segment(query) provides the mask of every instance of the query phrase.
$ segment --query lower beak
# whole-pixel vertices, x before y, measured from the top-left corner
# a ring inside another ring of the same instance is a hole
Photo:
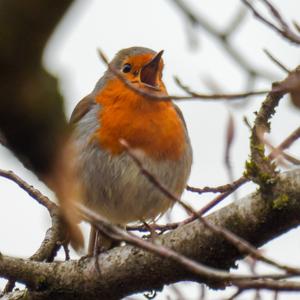
[[[140,72],[140,79],[143,83],[148,85],[152,87],[156,87],[157,85],[158,74],[159,68],[159,64],[161,60],[161,57],[164,51],[162,50],[159,52],[158,52],[150,62],[143,66]]]

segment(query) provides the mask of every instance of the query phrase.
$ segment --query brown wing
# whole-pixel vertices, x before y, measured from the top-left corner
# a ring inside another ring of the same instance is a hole
[[[90,109],[95,103],[94,97],[92,95],[88,95],[82,99],[76,106],[72,113],[70,120],[70,124],[73,125],[77,123]]]
[[[178,115],[182,121],[185,127],[186,130],[187,128],[186,123],[182,112],[179,107],[175,104],[173,102],[173,105]]]

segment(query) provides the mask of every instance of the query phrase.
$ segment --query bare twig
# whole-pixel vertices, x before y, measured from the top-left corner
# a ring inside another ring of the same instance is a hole
[[[189,186],[187,186],[187,190],[193,192],[200,194],[205,193],[223,193],[229,191],[233,189],[238,185],[239,187],[244,181],[244,179],[240,178],[231,183],[215,187],[208,187],[200,188]]]
[[[226,133],[225,148],[224,157],[224,161],[226,168],[229,180],[231,183],[234,179],[234,177],[231,159],[231,151],[235,135],[235,127],[233,115],[229,110],[228,112],[228,116]],[[237,199],[236,197],[236,193],[234,193],[235,199]]]
[[[276,155],[274,155],[274,159],[278,158],[278,156],[282,156],[284,159],[292,164],[296,165],[300,165],[300,159],[298,159],[295,157],[283,151],[280,152],[279,150],[278,153],[276,149],[276,148],[271,145],[267,145],[273,150],[271,151],[275,151],[277,152]]]
[[[229,25],[226,26],[228,27],[224,30],[223,35],[223,36],[228,37],[232,35],[240,26],[241,24],[244,20],[247,14],[247,10],[242,6],[237,10],[236,14],[230,21]]]
[[[205,193],[222,193],[219,195],[198,211],[199,214],[203,215],[222,201],[227,197],[234,191],[244,184],[250,180],[243,176],[229,184],[216,187],[209,187],[199,188],[195,187],[187,186],[187,190],[193,192],[200,194]],[[281,153],[286,156],[287,154],[282,151],[290,146],[297,138],[299,133],[298,128],[288,136],[278,147],[273,149],[271,153],[267,157],[272,160],[277,157],[276,153]],[[182,225],[187,224],[197,219],[197,215],[193,215],[183,221],[179,222],[170,223],[162,225],[155,224],[154,228],[162,232],[174,229]],[[135,226],[127,226],[126,229],[130,230],[149,231],[145,226],[137,225]]]
[[[206,205],[200,209],[200,210],[195,213],[191,213],[192,215],[184,220],[180,222],[177,222],[169,223],[165,225],[155,225],[155,229],[161,231],[161,233],[166,231],[169,230],[175,229],[179,226],[181,226],[189,223],[197,219],[199,215],[203,215],[222,201],[242,185],[248,181],[248,179],[244,177],[242,177],[235,181],[232,185],[230,184],[227,185],[231,188],[216,197]],[[131,230],[148,231],[146,227],[138,225],[139,226],[127,226],[126,228],[127,230]]]
[[[274,294],[273,300],[278,300],[279,292],[280,291],[276,290],[275,289]]]
[[[171,259],[183,266],[195,274],[219,281],[224,282],[225,281],[229,281],[234,284],[236,280],[261,279],[261,278],[270,279],[282,279],[292,276],[290,275],[277,275],[271,274],[256,276],[239,275],[233,274],[212,268],[204,265],[184,256],[177,252],[160,244],[155,244],[137,237],[108,222],[108,221],[95,212],[80,204],[77,204],[83,218],[90,222],[102,232],[114,239],[126,242],[130,244],[151,252],[165,258]]]
[[[297,157],[291,156],[291,155],[284,152],[282,152],[282,155],[285,159],[286,160],[291,163],[298,166],[300,165],[300,159],[295,158]]]
[[[250,76],[248,77],[261,77],[267,79],[271,79],[275,77],[268,73],[263,70],[259,70],[259,67],[254,68],[244,55],[242,55],[241,51],[236,48],[234,44],[230,42],[231,33],[234,31],[226,29],[224,32],[216,30],[216,26],[203,16],[199,12],[195,13],[195,10],[188,6],[184,1],[180,0],[172,0],[172,2],[184,15],[195,27],[199,27],[214,38],[236,64]]]
[[[300,274],[300,269],[295,268],[284,265],[276,262],[264,256],[253,246],[245,240],[239,237],[232,232],[226,229],[216,225],[208,222],[203,218],[202,214],[196,211],[190,206],[174,195],[152,174],[146,169],[144,167],[142,163],[136,155],[131,149],[129,145],[126,141],[122,140],[120,142],[125,148],[130,156],[140,169],[141,173],[158,189],[166,196],[171,200],[181,205],[187,212],[191,214],[198,219],[208,228],[214,232],[219,234],[229,242],[233,244],[240,252],[248,254],[254,258],[276,267],[280,269],[284,270],[289,273]]]
[[[243,289],[238,288],[236,292],[228,298],[225,300],[233,300],[237,298],[237,296],[241,295],[244,291]]]
[[[216,197],[206,205],[202,207],[199,211],[199,214],[203,215],[206,213],[222,201],[226,198],[232,193],[245,183],[247,182],[247,179],[244,177],[240,177],[240,179],[235,182],[235,185],[233,185],[232,189],[219,195]]]
[[[294,26],[300,34],[300,25],[295,21],[292,22]]]
[[[177,85],[190,95],[195,98],[203,99],[228,100],[234,100],[238,99],[245,98],[252,96],[262,95],[267,93],[269,92],[265,90],[261,91],[252,91],[240,93],[228,93],[224,94],[222,93],[210,94],[212,95],[201,94],[197,92],[193,91],[187,86],[183,84],[179,78],[175,76],[174,78]],[[175,95],[175,99],[174,96],[171,98],[176,100],[176,96]]]
[[[34,199],[40,204],[47,208],[51,216],[52,211],[53,211],[57,209],[57,205],[51,201],[38,190],[24,181],[24,180],[11,171],[7,171],[3,170],[0,169],[0,176],[8,179],[14,182],[15,183],[26,192]]]
[[[224,193],[220,195],[210,202],[204,207],[200,210],[201,214],[205,213],[220,202],[225,198],[233,191],[248,181],[247,177],[242,176],[237,180],[230,184],[214,188],[206,187],[202,189],[197,188],[193,187],[186,188],[190,191],[196,192],[202,194],[200,193],[207,192],[222,192]],[[283,152],[283,150],[287,148],[300,137],[300,128],[298,128],[290,134],[278,147],[274,148],[268,156],[267,158],[271,160],[275,159],[277,157],[278,153],[280,153],[285,156],[288,155]]]
[[[276,291],[276,290],[281,291],[300,291],[300,283],[295,281],[280,281],[270,280],[258,279],[260,280],[247,281],[247,280],[239,282],[235,285],[244,290],[249,289],[271,290]]]
[[[276,26],[275,24],[268,20],[260,14],[256,8],[252,5],[250,1],[246,0],[242,0],[243,3],[250,8],[254,15],[256,17],[265,24],[283,37],[291,42],[298,44],[300,44],[300,35],[293,32],[287,23],[283,18],[280,13],[274,6],[272,3],[267,0],[261,0],[268,8],[275,19],[279,24],[281,26]]]
[[[299,127],[295,129],[284,141],[280,143],[280,145],[275,148],[269,155],[270,159],[273,159],[279,154],[277,153],[281,154],[283,150],[289,148],[296,140],[300,138],[300,127]]]
[[[51,217],[52,223],[51,227],[47,231],[43,240],[39,248],[30,258],[30,260],[37,261],[45,261],[49,262],[53,261],[53,260],[61,246],[62,242],[66,237],[66,233],[60,217],[59,208],[56,204],[51,201],[37,189],[30,185],[14,173],[11,171],[0,170],[0,176],[7,178],[14,182],[25,191],[40,204],[45,207],[46,207]],[[9,280],[3,291],[5,293],[11,292],[15,285],[15,280]]]
[[[298,165],[300,164],[300,160],[299,160],[288,154],[283,151],[285,149],[289,148],[291,144],[295,142],[296,140],[300,138],[300,127],[299,127],[291,133],[280,145],[276,147],[276,148],[270,145],[268,146],[270,146],[272,150],[270,154],[269,155],[270,159],[274,159],[281,155],[282,156],[288,161],[296,165]]]
[[[193,99],[212,100],[226,100],[233,99],[231,100],[239,99],[251,96],[258,95],[266,94],[268,91],[258,91],[242,93],[228,94],[202,94],[194,92],[190,92],[186,91],[190,94],[189,96],[169,95],[163,94],[159,91],[154,90],[152,91],[148,91],[141,89],[137,87],[124,77],[122,73],[111,65],[106,57],[102,51],[98,49],[99,56],[101,59],[116,76],[124,83],[126,87],[143,96],[149,98],[163,100],[189,100]]]
[[[263,49],[264,53],[268,56],[270,60],[276,64],[281,69],[286,73],[290,73],[290,70],[285,66],[277,59],[266,49]]]

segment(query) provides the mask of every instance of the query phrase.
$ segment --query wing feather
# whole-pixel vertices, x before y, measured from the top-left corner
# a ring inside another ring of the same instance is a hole
[[[88,95],[82,99],[76,106],[73,111],[70,120],[70,124],[74,125],[90,110],[92,106],[96,104],[94,97],[95,96],[89,95]]]
[[[173,104],[174,108],[176,111],[178,115],[182,121],[182,122],[184,125],[185,129],[187,129],[186,123],[182,112],[178,106],[174,103]]]

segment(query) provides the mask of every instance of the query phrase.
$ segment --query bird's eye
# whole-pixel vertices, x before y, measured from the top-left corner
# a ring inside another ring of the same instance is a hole
[[[131,65],[127,63],[127,64],[124,65],[122,71],[125,73],[127,73],[131,71],[132,66]]]

